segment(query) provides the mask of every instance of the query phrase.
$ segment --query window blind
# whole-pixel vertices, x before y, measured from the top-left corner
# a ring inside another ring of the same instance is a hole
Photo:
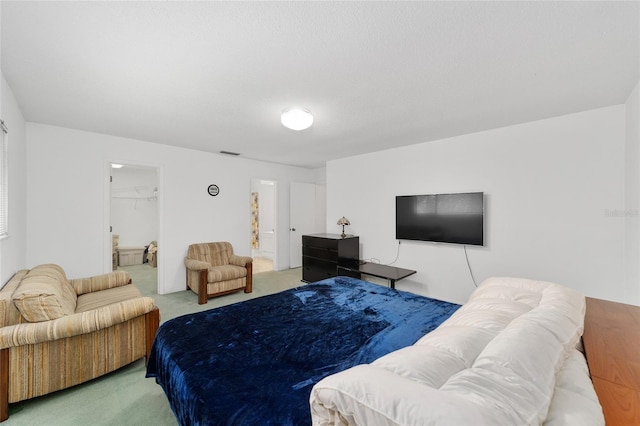
[[[8,236],[8,131],[4,121],[0,120],[0,127],[2,128],[2,132],[0,133],[2,146],[0,148],[0,239],[4,238]]]

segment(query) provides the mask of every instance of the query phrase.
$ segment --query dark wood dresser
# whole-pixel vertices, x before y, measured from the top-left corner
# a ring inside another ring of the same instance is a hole
[[[586,356],[593,384],[603,409],[606,424],[610,426],[625,425],[640,425],[640,307],[587,297],[583,341]]]
[[[348,263],[352,264],[359,259],[359,237],[348,235],[344,238],[337,234],[313,234],[313,235],[302,235],[302,261],[303,265],[302,280],[306,282],[313,282],[332,277],[337,276],[337,267]]]

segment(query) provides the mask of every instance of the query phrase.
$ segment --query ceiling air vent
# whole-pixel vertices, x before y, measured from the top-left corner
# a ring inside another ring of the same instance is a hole
[[[239,153],[233,152],[222,150],[221,149],[220,154],[221,154],[233,156],[238,156],[241,154]]]

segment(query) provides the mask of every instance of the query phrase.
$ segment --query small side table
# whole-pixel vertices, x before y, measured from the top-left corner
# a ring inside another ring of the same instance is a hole
[[[337,268],[338,275],[341,275],[341,270],[343,271],[342,275],[347,275],[352,276],[352,274],[345,274],[344,271],[352,273],[358,273],[373,276],[380,278],[387,279],[389,283],[390,288],[395,289],[395,285],[396,281],[400,280],[416,273],[418,271],[401,268],[376,263],[364,262],[362,263],[356,263],[343,265],[339,265]]]

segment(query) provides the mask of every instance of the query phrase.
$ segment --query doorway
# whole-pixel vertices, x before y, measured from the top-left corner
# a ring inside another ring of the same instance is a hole
[[[108,225],[110,249],[110,270],[120,269],[127,270],[138,285],[143,287],[140,291],[162,294],[162,285],[159,271],[162,267],[160,228],[160,208],[159,167],[139,164],[109,162],[108,167],[109,171],[108,210]]]
[[[276,190],[277,182],[269,179],[264,179],[252,178],[251,183],[251,255],[254,259],[253,264],[253,274],[258,273],[271,271],[275,269],[277,253],[276,204]]]

